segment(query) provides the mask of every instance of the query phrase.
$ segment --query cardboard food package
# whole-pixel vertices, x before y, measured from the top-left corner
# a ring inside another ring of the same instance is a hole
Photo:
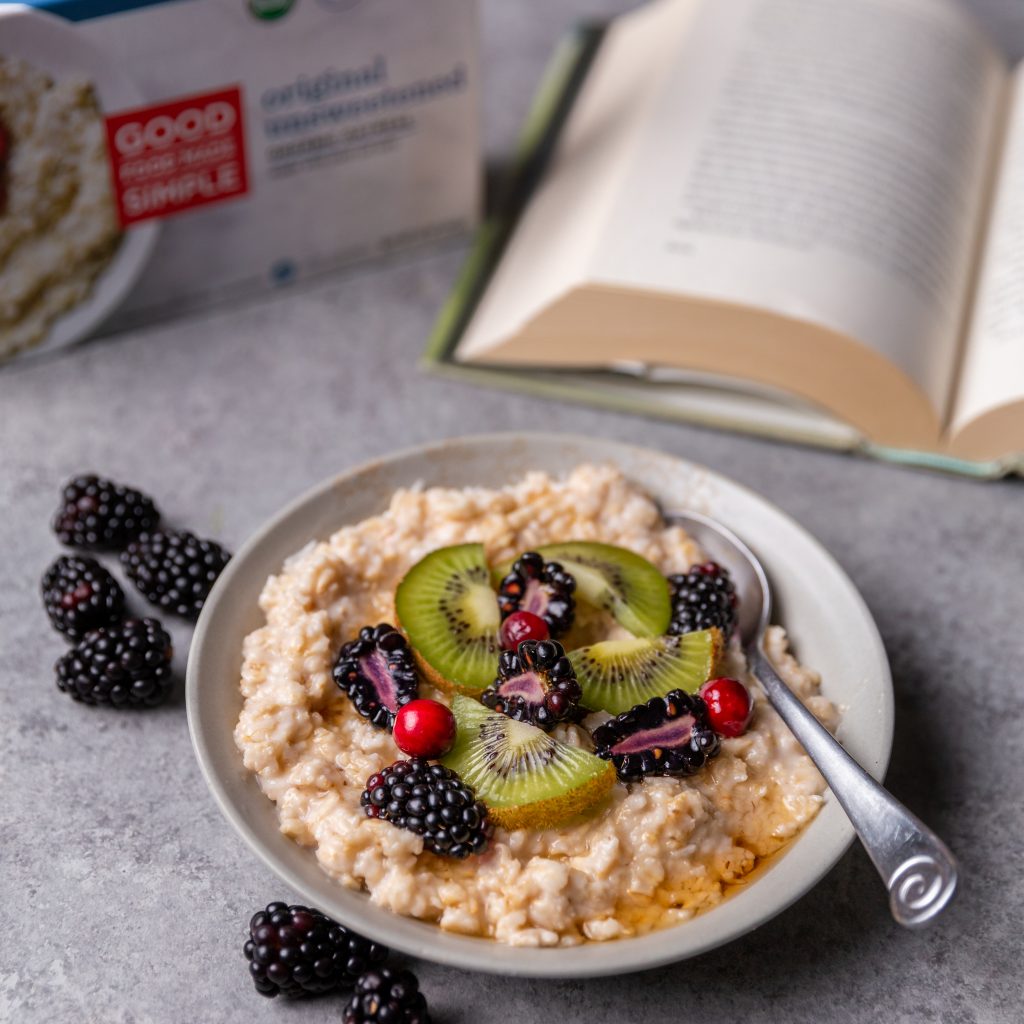
[[[0,360],[47,351],[98,333],[111,332],[464,232],[477,219],[481,186],[476,0],[41,0],[30,5],[0,3]]]

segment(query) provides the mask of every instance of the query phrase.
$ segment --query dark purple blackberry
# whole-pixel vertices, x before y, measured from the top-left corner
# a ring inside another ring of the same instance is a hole
[[[550,732],[558,722],[574,719],[583,692],[561,644],[552,640],[527,640],[520,643],[517,651],[502,651],[499,661],[499,676],[479,697],[482,704],[515,720],[529,723]]]
[[[364,627],[356,638],[342,647],[333,669],[333,680],[350,698],[359,714],[381,729],[391,730],[398,710],[418,696],[419,677],[412,653],[405,636],[388,623]]]
[[[420,758],[398,761],[368,779],[360,801],[368,816],[388,821],[423,837],[424,848],[438,855],[459,858],[482,852],[486,848],[492,830],[485,805],[475,799],[474,792],[462,782],[454,771],[440,764],[431,764]]]
[[[106,705],[121,709],[151,707],[160,703],[166,698],[173,684],[171,673],[172,643],[169,635],[155,619],[127,619],[122,624],[93,631],[57,661],[56,670],[58,687],[76,700],[91,705]]]
[[[576,579],[557,562],[545,562],[542,556],[535,552],[525,552],[514,562],[511,571],[503,578],[499,591],[498,600],[503,619],[517,611],[529,611],[541,617],[547,625],[551,636],[557,639],[572,626],[575,612],[574,592],[576,587]]]
[[[708,722],[706,706],[701,698],[677,689],[662,697],[656,697],[621,714],[595,729],[592,736],[597,756],[613,762],[621,782],[636,782],[649,775],[658,775],[679,777],[694,774],[719,750],[720,740]]]
[[[736,626],[738,601],[734,586],[727,570],[716,563],[709,562],[693,567],[685,574],[669,576],[668,580],[672,603],[672,615],[668,631],[671,635],[679,635],[715,627],[720,629],[727,641]]]
[[[360,977],[384,961],[389,953],[387,947],[365,938],[339,924],[319,911],[304,906],[273,902],[252,917],[244,951],[255,987],[263,996],[294,998],[323,994],[354,986]]]
[[[230,559],[230,554],[214,541],[200,538],[187,531],[160,531],[139,536],[119,556],[127,575],[146,599],[159,608],[194,621],[198,616],[215,581]]]
[[[431,1024],[426,999],[419,990],[417,977],[410,971],[383,967],[369,971],[357,981],[354,991],[344,1011],[343,1024]]]
[[[60,542],[68,546],[97,550],[122,550],[127,543],[143,533],[156,529],[160,520],[160,514],[151,498],[139,491],[91,474],[76,477],[67,482],[62,491],[62,503],[55,514],[52,525]]]
[[[93,558],[65,555],[57,558],[46,571],[41,582],[44,606],[55,629],[73,640],[79,640],[91,631],[115,623],[123,617],[125,599],[123,591],[117,581]]]

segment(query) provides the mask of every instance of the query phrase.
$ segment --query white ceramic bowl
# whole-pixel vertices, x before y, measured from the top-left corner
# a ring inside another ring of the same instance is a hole
[[[144,105],[145,98],[138,86],[126,75],[118,64],[63,18],[19,4],[0,3],[0,55],[16,56],[56,77],[81,76],[93,82],[102,112],[110,113]],[[128,227],[108,264],[96,279],[86,298],[56,320],[43,340],[20,353],[18,358],[29,358],[73,343],[85,337],[115,310],[127,296],[147,263],[159,234],[160,223],[154,220]]]
[[[244,766],[231,737],[241,704],[239,686],[242,639],[263,621],[256,601],[266,578],[309,541],[384,510],[394,489],[418,482],[454,486],[501,486],[536,468],[560,474],[585,461],[615,464],[669,508],[697,510],[716,517],[748,542],[765,563],[777,594],[780,619],[790,631],[794,648],[805,664],[823,672],[823,693],[845,709],[839,738],[874,777],[883,778],[891,747],[893,723],[891,677],[880,637],[862,598],[831,556],[793,520],[752,492],[707,469],[661,453],[602,440],[539,434],[508,434],[459,439],[405,451],[345,473],[301,497],[257,533],[230,562],[207,601],[195,633],[187,670],[188,719],[197,756],[212,793],[226,816],[264,862],[311,904],[359,931],[411,955],[464,968],[513,975],[576,977],[635,971],[695,955],[756,928],[805,893],[834,865],[852,840],[853,830],[830,792],[820,813],[796,840],[719,906],[681,925],[645,936],[571,948],[513,948],[484,939],[460,936],[374,906],[365,895],[337,885],[319,867],[312,853],[280,834],[275,809]]]

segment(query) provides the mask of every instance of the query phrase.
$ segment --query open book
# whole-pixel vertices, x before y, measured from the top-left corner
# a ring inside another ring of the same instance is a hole
[[[992,475],[1024,468],[1024,71],[1014,70],[953,0],[654,0],[562,53],[528,129],[514,220],[487,227],[463,281],[439,324],[427,360],[452,367],[498,370],[552,394],[582,394],[624,407],[848,447]]]

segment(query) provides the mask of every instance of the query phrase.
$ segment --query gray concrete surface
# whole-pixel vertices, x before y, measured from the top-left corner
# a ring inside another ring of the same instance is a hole
[[[79,707],[55,690],[51,667],[63,644],[48,626],[37,593],[39,575],[58,549],[46,525],[63,478],[90,467],[154,492],[170,519],[235,545],[285,502],[328,474],[404,445],[463,433],[545,426],[643,443],[707,463],[765,494],[799,519],[834,552],[866,597],[884,636],[896,676],[897,732],[890,787],[945,836],[963,861],[964,891],[946,918],[931,930],[909,934],[893,924],[867,856],[854,848],[814,891],[757,933],[696,960],[628,979],[565,983],[514,981],[416,964],[439,1024],[762,1021],[852,1024],[867,1021],[1014,1024],[1024,1018],[1022,956],[1024,792],[1022,588],[1024,483],[979,484],[721,434],[485,391],[421,376],[413,365],[460,261],[457,249],[84,347],[53,361],[0,372],[0,930],[0,1021],[22,1024],[197,1024],[340,1021],[341,999],[294,1005],[265,1001],[252,991],[240,950],[247,919],[262,903],[292,896],[243,846],[217,812],[192,759],[180,688],[169,706],[149,714],[123,715]],[[549,48],[571,16],[616,6],[612,0],[560,0],[527,7],[491,0],[486,4],[488,145],[493,155],[507,149]],[[983,5],[997,23],[1024,29],[1018,8],[990,1]],[[175,625],[180,673],[189,631]]]

